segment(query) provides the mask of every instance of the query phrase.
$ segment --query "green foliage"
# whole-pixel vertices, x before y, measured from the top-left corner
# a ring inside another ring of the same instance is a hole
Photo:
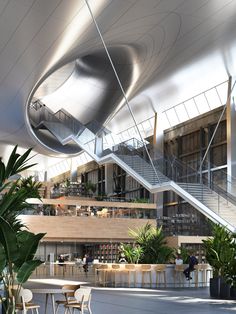
[[[141,246],[137,245],[127,244],[122,244],[121,246],[121,250],[125,257],[128,263],[137,264],[139,263],[140,259],[141,258],[143,254],[143,250]]]
[[[213,277],[221,276],[223,277],[227,277],[229,273],[229,270],[235,263],[236,246],[235,241],[235,235],[226,230],[226,228],[216,224],[213,227],[213,236],[203,240],[203,244],[206,251],[206,259],[213,269]],[[236,273],[236,268],[234,272]]]
[[[96,184],[95,184],[90,181],[89,181],[84,184],[85,192],[88,193],[90,192],[95,193],[96,191]]]
[[[170,261],[174,256],[174,250],[166,245],[165,237],[163,233],[162,228],[157,228],[153,227],[150,223],[148,223],[142,227],[135,230],[129,230],[129,235],[133,237],[135,241],[142,249],[142,254],[140,259],[140,263],[153,264],[157,264],[166,263]]]
[[[16,285],[20,286],[25,282],[26,282],[36,267],[42,263],[41,261],[34,258],[38,245],[44,234],[33,234],[26,230],[23,230],[24,225],[18,220],[18,215],[27,207],[28,209],[27,198],[39,197],[39,188],[41,187],[41,183],[35,182],[32,177],[15,181],[10,178],[14,175],[33,166],[34,164],[28,165],[29,157],[31,149],[27,150],[22,156],[16,152],[17,146],[14,147],[6,166],[0,159],[0,192],[2,196],[0,200],[0,278],[4,285],[6,299],[3,303],[3,307],[6,313],[15,313],[15,303],[14,296],[12,294],[12,287]]]
[[[42,186],[42,183],[37,181],[35,181],[33,176],[30,176],[26,178],[22,178],[18,183],[18,189],[23,190],[24,190],[28,193],[29,193],[31,198],[39,198],[40,200],[40,195],[39,190]]]
[[[13,150],[9,158],[6,167],[2,160],[0,160],[0,186],[3,187],[8,179],[12,176],[21,172],[37,164],[34,164],[28,165],[28,162],[31,158],[29,156],[32,150],[33,149],[29,149],[21,156],[20,154],[16,153],[17,148],[17,144]]]

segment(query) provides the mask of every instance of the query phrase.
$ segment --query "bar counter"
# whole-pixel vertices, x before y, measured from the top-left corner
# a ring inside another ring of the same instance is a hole
[[[209,285],[209,280],[212,275],[212,269],[209,264],[198,264],[195,269],[191,274],[192,280],[187,280],[182,272],[189,265],[160,264],[123,264],[105,263],[103,264],[96,264],[92,266],[95,268],[95,285],[122,287],[128,286],[129,287],[163,288],[184,287],[204,287]]]
[[[204,287],[209,285],[209,281],[212,276],[212,269],[209,264],[200,264],[196,265],[195,270],[191,274],[192,279],[187,281],[182,271],[189,265],[185,264],[184,265],[166,264],[139,264],[103,263],[89,264],[88,273],[84,273],[83,264],[78,264],[74,262],[66,262],[64,263],[45,263],[39,266],[34,273],[33,276],[37,278],[46,278],[50,277],[65,278],[70,278],[74,280],[87,280],[93,282],[97,286],[131,287],[159,288],[198,287]]]

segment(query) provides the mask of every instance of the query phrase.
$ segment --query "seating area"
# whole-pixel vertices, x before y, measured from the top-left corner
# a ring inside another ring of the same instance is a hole
[[[76,300],[74,296],[75,295],[75,291],[80,288],[80,285],[64,285],[62,288],[62,294],[64,295],[65,299],[63,300],[57,300],[55,301],[56,309],[56,314],[57,314],[58,311],[60,306],[64,307],[69,303],[76,302]],[[71,290],[71,292],[66,292],[69,290]]]
[[[70,309],[72,309],[74,314],[74,312],[75,309],[79,310],[81,314],[83,314],[85,309],[90,314],[92,314],[91,307],[90,302],[91,304],[91,288],[79,288],[81,289],[77,289],[74,294],[75,300],[74,302],[68,302],[65,306],[66,309],[65,314],[70,313]]]
[[[224,302],[218,302],[214,299],[209,299],[209,287],[197,288],[193,287],[192,289],[187,288],[181,289],[168,289],[168,296],[166,289],[147,289],[119,288],[119,289],[98,287],[88,286],[92,287],[91,294],[90,307],[92,314],[121,314],[135,314],[154,313],[183,314],[187,313],[196,314],[202,313],[207,314],[232,314],[236,309],[235,301],[231,300]],[[46,281],[39,282],[29,281],[26,286],[27,288],[32,290],[36,287],[47,289],[48,288],[59,288],[58,284],[52,280],[44,280]],[[39,309],[40,313],[45,313],[45,295],[34,293],[33,298],[34,302],[40,305]],[[52,309],[51,298],[49,298],[46,314],[53,314]],[[58,314],[64,314],[65,310],[61,305],[57,313]],[[82,284],[81,289],[85,288],[87,283]],[[63,282],[72,284],[72,281],[67,280]],[[90,313],[84,309],[84,314]],[[54,296],[57,298],[61,295],[58,294]],[[77,309],[74,313],[80,313]],[[64,299],[63,294],[60,299]]]

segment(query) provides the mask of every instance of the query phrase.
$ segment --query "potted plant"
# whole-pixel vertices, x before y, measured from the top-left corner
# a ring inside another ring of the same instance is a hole
[[[1,193],[0,206],[0,280],[4,288],[4,296],[1,297],[3,313],[11,314],[15,313],[15,301],[23,283],[27,281],[32,272],[43,262],[34,258],[38,245],[44,234],[34,234],[26,230],[25,226],[19,221],[18,216],[26,207],[29,208],[29,205],[26,200],[31,197],[36,197],[40,198],[38,189],[41,185],[36,182],[32,183],[32,178],[27,180],[11,180],[11,178],[22,171],[34,166],[28,164],[31,149],[27,150],[23,155],[19,155],[16,151],[18,146],[15,146],[6,165],[0,159],[0,189]]]
[[[92,193],[93,195],[96,191],[96,184],[95,184],[90,181],[89,181],[85,183],[84,184],[85,193],[91,196]]]
[[[232,259],[228,265],[226,272],[227,283],[231,284],[230,285],[230,298],[236,300],[236,259]],[[235,250],[236,252],[236,249]]]
[[[211,297],[220,298],[230,298],[230,286],[227,281],[227,275],[229,272],[229,268],[234,259],[235,255],[235,235],[226,230],[226,228],[216,224],[213,227],[213,236],[203,241],[203,245],[206,251],[206,260],[211,266],[213,270],[213,278],[210,279],[210,293]]]

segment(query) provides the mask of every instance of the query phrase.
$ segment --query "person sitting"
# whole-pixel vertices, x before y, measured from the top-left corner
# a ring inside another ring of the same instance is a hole
[[[59,263],[57,264],[60,266],[64,266],[64,264],[65,260],[63,255],[59,255],[58,260]]]
[[[87,255],[86,253],[84,258],[85,264],[83,266],[85,274],[86,273],[88,272],[88,268],[91,263],[93,262],[93,258],[88,254]]]
[[[123,253],[122,252],[119,260],[119,263],[127,263],[127,260],[125,258],[125,254]]]
[[[189,264],[188,266],[183,272],[187,280],[191,280],[193,278],[189,276],[191,275],[190,274],[193,270],[194,272],[195,266],[196,265],[198,264],[198,260],[197,259],[193,253],[191,253],[191,255],[189,257]]]
[[[183,263],[183,259],[182,259],[180,254],[177,254],[175,261],[175,264],[178,265],[182,265]]]

